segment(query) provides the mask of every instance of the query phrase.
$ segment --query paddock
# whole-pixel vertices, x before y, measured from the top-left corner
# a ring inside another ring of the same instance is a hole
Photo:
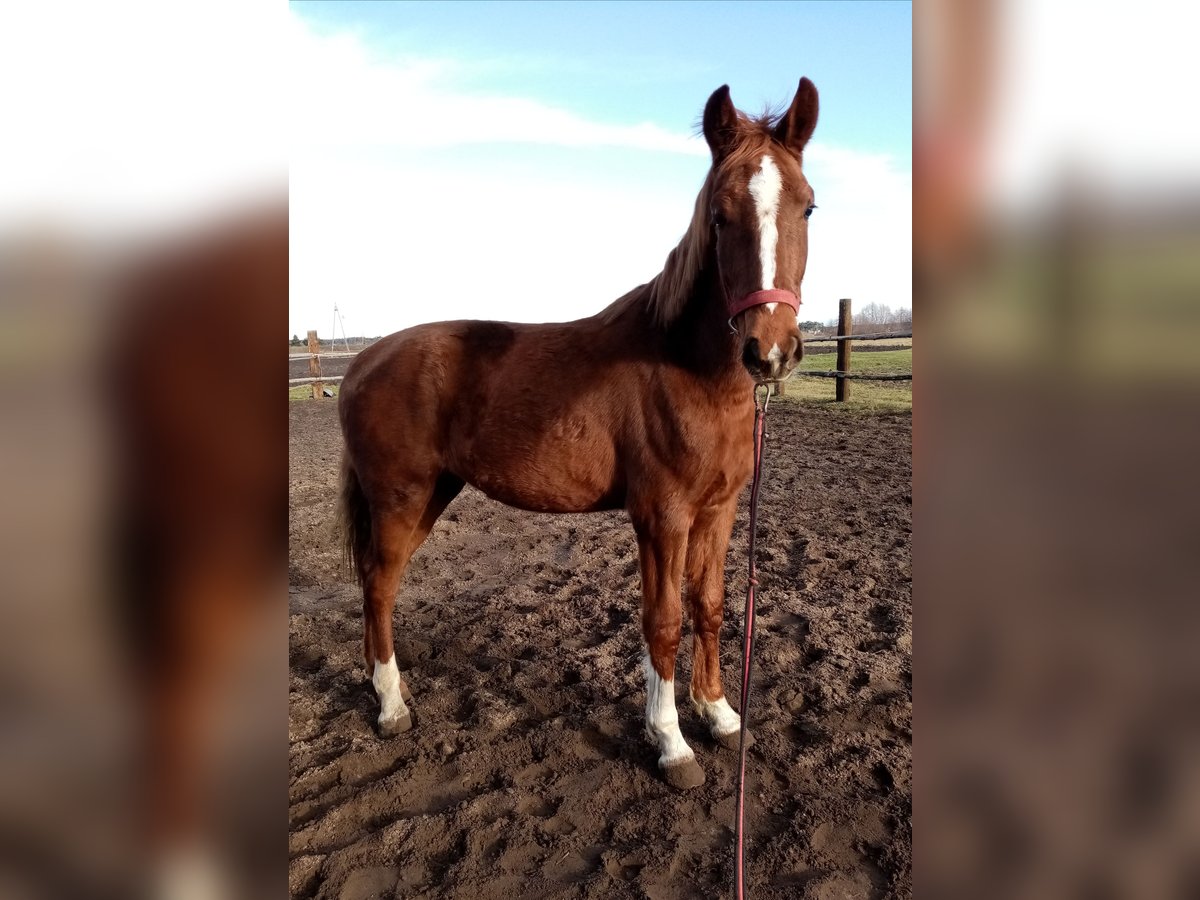
[[[290,401],[290,880],[292,897],[659,898],[725,895],[730,882],[735,753],[717,748],[680,689],[680,726],[709,774],[702,788],[677,793],[658,778],[655,747],[644,737],[637,548],[626,514],[537,515],[502,506],[468,488],[451,504],[410,564],[394,616],[397,662],[413,693],[414,729],[391,740],[379,740],[371,729],[379,708],[362,662],[362,595],[341,566],[341,542],[334,530],[341,438],[334,401]],[[748,875],[753,897],[906,897],[911,891],[911,415],[801,403],[786,397],[773,401],[759,536],[759,627],[750,724],[757,738],[748,762]],[[746,498],[744,494],[726,568],[727,606],[721,652],[734,696],[745,580]],[[690,648],[680,651],[678,685],[688,684]]]

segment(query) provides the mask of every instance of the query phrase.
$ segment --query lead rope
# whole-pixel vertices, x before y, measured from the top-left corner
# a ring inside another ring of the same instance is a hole
[[[757,586],[756,549],[757,514],[764,444],[767,435],[765,429],[765,416],[771,393],[771,385],[756,385],[754,391],[755,408],[754,429],[754,453],[753,476],[749,506],[749,548],[748,583],[744,615],[744,632],[742,656],[742,678],[739,709],[741,714],[735,836],[735,895],[738,900],[746,898],[744,878],[744,826],[746,739],[755,625],[755,590]],[[759,388],[763,388],[765,392],[760,402]]]

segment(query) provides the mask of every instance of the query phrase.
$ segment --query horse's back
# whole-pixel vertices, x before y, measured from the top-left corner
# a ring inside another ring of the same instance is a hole
[[[569,355],[572,341],[569,333],[574,322],[560,325],[535,325],[488,321],[464,320],[423,324],[389,335],[362,351],[353,361],[343,380],[339,403],[344,429],[358,416],[383,405],[395,414],[409,407],[409,416],[429,421],[432,414],[449,412],[452,405],[477,409],[494,394],[538,384],[545,385],[546,371],[556,358]],[[436,399],[456,402],[436,404],[436,411],[425,404]]]
[[[530,325],[487,321],[444,322],[418,326],[389,336],[361,353],[347,373],[339,400],[342,423],[352,460],[387,457],[394,478],[394,457],[404,457],[409,467],[451,472],[501,502],[533,510],[574,511],[620,507],[623,496],[617,445],[626,420],[623,404],[629,395],[630,368],[589,319],[571,323]]]

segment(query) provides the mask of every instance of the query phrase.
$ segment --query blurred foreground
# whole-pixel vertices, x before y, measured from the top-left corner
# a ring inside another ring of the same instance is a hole
[[[0,116],[5,134],[0,157],[0,492],[0,897],[267,897],[286,891],[286,620],[285,616],[286,410],[269,377],[287,316],[288,268],[285,143],[275,65],[287,13],[284,4],[165,5],[123,1],[105,4],[8,4],[0,13]]]
[[[285,616],[286,412],[273,378],[287,295],[287,210],[281,203],[273,209],[233,214],[144,241],[105,248],[46,231],[8,247],[3,260],[5,335],[2,452],[6,502],[0,544],[5,602],[0,609],[0,688],[6,705],[0,743],[0,892],[7,896],[194,896],[279,896],[287,874],[283,799],[286,795],[286,620]]]
[[[1184,75],[1166,9],[1019,3],[926,4],[919,8],[914,259],[923,339],[916,400],[917,584],[916,884],[921,897],[1193,897],[1200,894],[1200,659],[1193,647],[1200,625],[1197,597],[1200,433],[1200,145],[1194,125],[1168,114]]]

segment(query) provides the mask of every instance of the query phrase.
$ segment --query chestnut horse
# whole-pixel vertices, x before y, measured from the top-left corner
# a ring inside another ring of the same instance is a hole
[[[736,748],[740,719],[724,697],[717,647],[724,608],[724,562],[740,493],[752,469],[753,385],[786,377],[803,353],[797,318],[799,289],[807,261],[807,220],[814,208],[813,193],[801,169],[802,152],[817,123],[818,96],[806,77],[782,117],[749,117],[735,110],[726,85],[714,92],[703,111],[703,133],[713,157],[686,233],[658,276],[589,318],[557,325],[461,321],[422,325],[388,336],[360,353],[344,378],[338,404],[345,445],[341,502],[347,549],[364,591],[364,653],[380,703],[379,732],[387,737],[411,728],[407,691],[393,654],[392,610],[406,564],[465,482],[496,500],[526,510],[558,513],[627,509],[638,541],[642,582],[648,736],[656,743],[665,779],[677,788],[698,786],[705,778],[677,724],[674,675],[684,599],[693,623],[692,702],[720,745]]]

